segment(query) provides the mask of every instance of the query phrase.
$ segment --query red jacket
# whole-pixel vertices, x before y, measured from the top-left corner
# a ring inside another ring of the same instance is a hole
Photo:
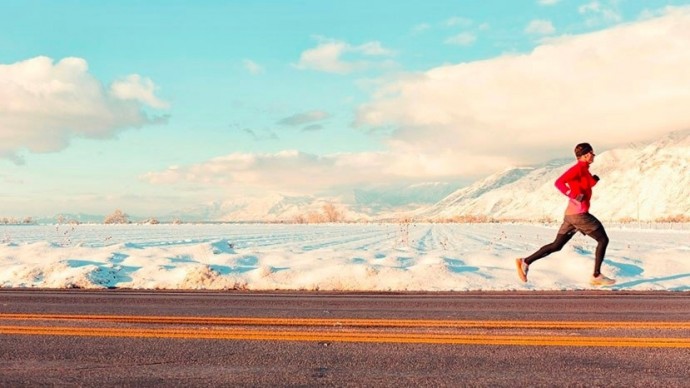
[[[565,215],[585,213],[589,211],[590,205],[590,201],[592,194],[592,187],[596,185],[597,181],[589,171],[589,163],[582,161],[578,161],[575,165],[570,168],[555,181],[555,186],[564,194],[570,198],[568,205],[565,212]],[[583,196],[580,201],[576,200],[581,194]]]

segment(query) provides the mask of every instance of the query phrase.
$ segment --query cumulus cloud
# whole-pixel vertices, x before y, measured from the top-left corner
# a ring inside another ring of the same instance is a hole
[[[549,35],[555,33],[555,29],[551,21],[547,20],[542,20],[536,19],[538,20],[533,20],[529,23],[525,29],[525,32],[529,34],[545,35]]]
[[[142,176],[143,181],[159,185],[188,184],[203,185],[230,190],[239,186],[248,191],[276,191],[293,194],[316,194],[337,191],[354,187],[360,187],[370,184],[390,184],[402,181],[417,181],[457,175],[458,167],[452,165],[462,159],[451,153],[432,156],[399,152],[368,152],[319,155],[292,150],[274,153],[260,154],[236,153],[188,166],[174,166],[162,171],[151,172]]]
[[[134,74],[125,77],[112,83],[111,88],[112,95],[116,98],[122,100],[128,100],[137,101],[154,108],[163,109],[169,107],[168,103],[155,96],[155,86],[151,80],[146,78],[142,78],[140,75]]]
[[[394,52],[382,46],[380,42],[368,42],[361,45],[355,46],[343,41],[322,38],[318,38],[319,42],[317,47],[304,51],[301,55],[296,67],[304,70],[313,70],[338,74],[348,74],[357,71],[361,71],[376,68],[385,68],[394,65],[390,60],[372,60],[372,57],[388,57],[393,56]],[[344,59],[345,56],[351,57],[353,59]]]
[[[383,156],[375,153],[367,154],[342,154],[322,156],[296,151],[284,151],[270,154],[257,154],[237,153],[213,159],[206,162],[185,167],[176,166],[163,171],[146,174],[143,178],[153,184],[171,184],[192,182],[230,188],[237,185],[260,189],[277,189],[299,193],[308,193],[347,183],[364,182],[370,179],[375,179],[380,173],[377,167],[384,168]]]
[[[487,165],[496,166],[506,159],[522,162],[538,162],[547,157],[568,154],[574,143],[589,141],[601,148],[652,138],[671,131],[690,128],[690,116],[686,113],[690,102],[690,42],[690,9],[679,9],[660,17],[584,35],[553,39],[525,55],[507,55],[488,60],[439,67],[420,74],[411,74],[381,86],[369,102],[359,108],[357,124],[369,127],[392,128],[390,143],[392,149],[405,149],[422,154],[437,154],[447,150],[483,159]]]
[[[108,88],[88,72],[88,64],[84,59],[71,57],[56,62],[46,57],[37,57],[12,64],[0,64],[0,151],[0,156],[21,163],[20,151],[25,149],[34,152],[54,152],[66,148],[73,137],[98,138],[107,138],[126,128],[156,123],[159,119],[148,117],[142,108],[149,107],[159,109],[166,108],[167,104],[155,95],[155,85],[151,80],[135,74],[116,80]]]

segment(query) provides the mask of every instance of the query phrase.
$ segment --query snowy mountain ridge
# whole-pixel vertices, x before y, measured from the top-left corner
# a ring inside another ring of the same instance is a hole
[[[600,153],[590,167],[591,172],[600,176],[601,180],[594,189],[591,212],[601,219],[610,220],[639,220],[652,221],[680,215],[690,216],[690,131],[674,133],[647,145],[633,145]],[[449,219],[465,215],[474,215],[502,219],[536,220],[541,219],[561,219],[567,200],[554,186],[555,180],[576,161],[574,157],[569,160],[559,160],[534,168],[514,168],[493,175],[468,187],[459,190],[434,205],[419,210],[413,214],[416,219]]]
[[[314,195],[291,195],[276,193],[267,193],[261,196],[222,200],[199,205],[193,208],[183,210],[174,214],[169,214],[163,218],[178,218],[187,221],[249,222],[306,222],[325,215],[325,206],[333,206],[342,216],[343,221],[370,221],[380,218],[396,217],[399,213],[417,209],[422,206],[433,204],[455,191],[460,185],[456,183],[437,182],[405,184],[355,189],[343,195],[322,196]]]

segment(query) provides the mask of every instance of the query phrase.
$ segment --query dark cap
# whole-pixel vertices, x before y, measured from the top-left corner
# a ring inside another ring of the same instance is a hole
[[[592,146],[588,143],[581,143],[576,146],[574,151],[576,156],[576,157],[580,157],[584,155],[585,155],[593,150]]]

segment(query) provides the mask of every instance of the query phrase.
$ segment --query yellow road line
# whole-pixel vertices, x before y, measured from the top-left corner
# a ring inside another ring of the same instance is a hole
[[[114,337],[165,338],[192,339],[255,340],[348,342],[450,344],[485,345],[553,346],[627,347],[648,348],[690,348],[690,338],[662,338],[562,336],[504,335],[465,335],[422,333],[393,333],[329,332],[275,331],[228,329],[213,330],[203,329],[155,329],[109,328],[56,327],[42,326],[0,326],[0,334]]]
[[[266,318],[244,317],[196,317],[174,316],[139,316],[117,315],[78,315],[56,314],[0,314],[0,320],[49,321],[88,321],[130,323],[169,324],[194,324],[244,326],[311,326],[334,327],[396,327],[411,328],[415,327],[434,328],[444,327],[449,328],[509,328],[548,329],[593,329],[612,328],[635,329],[690,329],[690,322],[640,321],[541,321],[491,320],[421,320],[399,319],[331,319],[307,318]]]

